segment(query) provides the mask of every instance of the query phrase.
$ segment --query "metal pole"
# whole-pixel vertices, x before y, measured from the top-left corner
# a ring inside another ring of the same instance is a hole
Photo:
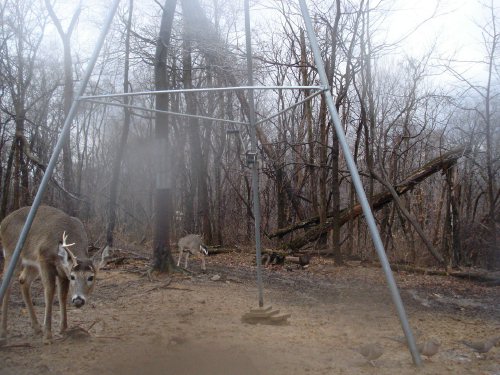
[[[383,268],[393,301],[396,307],[399,318],[415,365],[420,366],[422,362],[415,341],[413,334],[408,322],[402,301],[390,267],[375,221],[374,217],[364,191],[356,165],[352,156],[337,112],[333,100],[332,95],[325,93],[325,99],[347,164],[360,202],[369,228],[374,245]],[[328,81],[321,56],[318,44],[307,7],[304,0],[299,0],[301,10],[313,54],[320,79],[323,85],[328,86]]]
[[[258,90],[286,90],[307,89],[323,91],[325,88],[321,86],[309,86],[293,85],[291,86],[247,86],[225,87],[210,87],[206,88],[184,89],[172,89],[148,91],[121,93],[96,95],[84,96],[76,100],[84,100],[106,98],[112,98],[132,96],[152,95],[161,94],[184,93],[197,93],[210,92],[233,91]]]
[[[256,127],[254,96],[253,85],[253,71],[252,56],[251,37],[250,22],[249,1],[245,0],[244,4],[245,18],[246,45],[247,68],[249,91],[248,89],[249,111],[249,121],[250,147],[250,152],[255,156],[257,152]],[[256,257],[258,294],[259,302],[259,307],[263,307],[264,303],[263,298],[262,273],[261,266],[261,258],[260,215],[259,187],[257,158],[255,158],[251,166],[252,170],[252,186],[254,213]]]
[[[89,62],[75,99],[70,108],[68,115],[65,120],[62,130],[39,187],[30,210],[14,251],[6,273],[4,276],[0,289],[0,301],[2,301],[14,272],[27,236],[30,229],[39,206],[40,206],[43,196],[56,164],[59,155],[62,149],[64,143],[69,134],[71,125],[73,120],[76,115],[78,107],[79,99],[83,94],[85,90],[105,39],[119,4],[120,0],[115,0],[109,12],[91,58]]]

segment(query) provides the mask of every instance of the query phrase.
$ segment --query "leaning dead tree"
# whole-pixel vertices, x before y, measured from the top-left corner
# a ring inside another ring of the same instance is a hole
[[[456,163],[459,158],[469,151],[464,147],[459,147],[444,154],[430,161],[412,173],[400,183],[394,186],[394,190],[400,195],[404,194],[429,177],[439,171],[445,171]],[[282,237],[299,229],[308,229],[306,233],[284,245],[287,249],[296,250],[317,239],[323,234],[332,229],[333,224],[331,212],[329,213],[327,221],[320,224],[319,216],[312,217],[308,219],[284,228],[279,229],[275,232],[270,234],[268,238]],[[357,204],[352,207],[341,210],[339,220],[341,226],[362,214],[362,208],[360,204]],[[393,196],[390,191],[385,191],[373,196],[372,205],[374,211],[380,210],[384,206],[393,201]]]

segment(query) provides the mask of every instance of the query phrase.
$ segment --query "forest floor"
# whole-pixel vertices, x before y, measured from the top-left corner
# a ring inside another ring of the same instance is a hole
[[[90,304],[81,309],[69,308],[68,316],[70,329],[65,337],[56,335],[52,345],[43,345],[41,338],[32,335],[27,314],[16,281],[11,299],[9,321],[10,338],[0,349],[0,375],[53,374],[123,374],[222,375],[377,374],[500,374],[500,347],[495,347],[485,355],[476,354],[459,342],[463,339],[478,340],[500,334],[500,286],[487,287],[470,281],[441,276],[418,275],[402,272],[395,274],[412,328],[422,330],[424,339],[434,337],[441,342],[441,351],[430,359],[424,359],[422,368],[415,368],[406,346],[387,338],[403,335],[381,268],[353,263],[343,267],[335,267],[330,259],[314,257],[306,270],[292,265],[266,267],[263,273],[266,303],[291,315],[286,325],[242,324],[241,316],[257,305],[254,257],[250,252],[234,252],[207,257],[207,273],[200,273],[200,261],[194,258],[189,265],[193,275],[157,276],[152,280],[140,273],[147,268],[147,261],[125,259],[121,265],[111,264],[99,274],[98,283]],[[386,352],[371,365],[353,349],[370,342],[379,342]],[[44,310],[40,282],[34,282],[34,299],[40,319]],[[59,316],[55,313],[54,332],[57,332]]]

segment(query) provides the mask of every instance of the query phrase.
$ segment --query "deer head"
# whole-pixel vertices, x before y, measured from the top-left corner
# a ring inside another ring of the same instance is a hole
[[[64,231],[62,238],[62,242],[59,243],[58,254],[60,261],[60,267],[70,282],[71,303],[78,308],[82,307],[85,303],[88,296],[93,290],[95,283],[96,275],[100,268],[104,266],[109,255],[109,247],[107,246],[96,254],[90,259],[78,259],[69,248],[76,243],[67,244],[68,235]]]

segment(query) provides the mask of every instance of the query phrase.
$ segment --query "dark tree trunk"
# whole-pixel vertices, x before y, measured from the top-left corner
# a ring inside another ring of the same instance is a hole
[[[2,189],[2,197],[0,215],[0,219],[4,220],[2,219],[7,215],[9,198],[9,194],[11,186],[11,182],[13,162],[15,154],[16,146],[16,142],[13,142],[10,149],[9,156],[7,160],[7,164]]]
[[[156,114],[155,137],[158,152],[156,162],[158,166],[155,194],[155,219],[153,245],[153,270],[161,272],[171,272],[175,268],[170,247],[170,239],[172,199],[171,178],[169,175],[168,145],[169,127],[168,117],[164,114]],[[156,45],[155,62],[155,90],[164,90],[168,88],[168,81],[167,66],[166,62],[176,4],[176,0],[166,0],[164,5],[160,28],[160,34]],[[156,97],[156,110],[168,110],[168,97],[159,93]]]
[[[459,200],[459,187],[456,182],[456,166],[452,166],[446,172],[447,194],[447,205],[446,222],[445,226],[446,230],[445,235],[445,240],[444,244],[447,248],[450,259],[450,265],[455,268],[461,265],[463,260],[462,257],[462,252],[460,238]]]
[[[284,227],[287,225],[286,204],[286,195],[284,191],[284,172],[283,168],[276,169],[275,187],[276,191],[277,209],[277,223],[278,227]]]
[[[337,265],[343,265],[344,262],[340,247],[340,190],[339,167],[339,155],[340,155],[338,138],[335,132],[333,132],[332,149],[332,214],[333,212],[332,221],[332,249],[333,256]]]

